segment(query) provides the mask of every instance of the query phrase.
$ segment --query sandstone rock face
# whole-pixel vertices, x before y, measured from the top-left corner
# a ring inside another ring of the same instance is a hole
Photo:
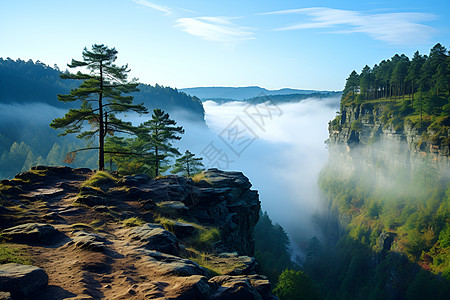
[[[237,252],[242,255],[248,255],[252,256],[254,252],[253,229],[259,218],[260,201],[257,191],[250,190],[251,184],[248,179],[240,172],[228,172],[215,169],[210,169],[204,172],[209,182],[194,183],[191,179],[175,176],[168,176],[163,178],[152,180],[143,175],[127,176],[121,181],[129,187],[128,196],[138,200],[147,210],[155,210],[159,213],[176,219],[181,216],[187,216],[196,220],[202,225],[218,227],[221,235],[221,245],[224,252]]]
[[[365,156],[369,157],[385,155],[392,156],[396,159],[391,161],[397,165],[414,167],[417,158],[421,156],[425,151],[433,156],[432,160],[437,162],[444,168],[448,168],[450,163],[449,157],[450,153],[448,145],[440,145],[422,139],[422,134],[426,133],[431,136],[434,134],[430,130],[413,128],[408,122],[399,127],[392,124],[386,124],[381,121],[381,111],[369,105],[365,106],[343,107],[341,111],[341,119],[338,127],[329,126],[329,145],[333,148],[338,148],[342,145],[347,151],[351,151],[359,146],[365,146],[376,143],[382,145],[374,151],[367,147]],[[352,128],[351,124],[359,122],[359,128]],[[337,151],[343,152],[341,148]],[[377,153],[377,150],[383,154]]]
[[[44,270],[34,266],[24,265],[13,263],[6,264],[0,265],[0,291],[12,293],[11,294],[14,298],[25,297],[34,292],[44,287],[48,284],[48,276]]]
[[[47,244],[59,231],[52,226],[48,224],[32,223],[27,223],[3,230],[2,235],[3,236],[11,239],[12,241],[22,243],[34,243]]]
[[[221,299],[252,300],[256,300],[277,299],[270,293],[270,283],[264,276],[256,275],[252,275],[248,276],[217,276],[210,279],[209,282],[219,285],[212,298],[213,299]]]
[[[104,237],[98,234],[83,232],[85,231],[80,231],[75,233],[73,238],[72,239],[67,245],[75,245],[76,248],[88,250],[92,251],[101,252],[105,251],[107,244],[111,244]]]
[[[11,188],[10,196],[0,199],[0,228],[11,226],[0,233],[14,242],[20,243],[40,268],[13,264],[2,265],[0,269],[0,299],[98,299],[206,299],[274,299],[270,292],[270,283],[264,276],[256,275],[258,262],[253,258],[254,246],[252,233],[259,216],[260,204],[257,191],[252,191],[250,181],[241,172],[228,172],[212,169],[205,172],[206,179],[196,183],[190,179],[174,176],[152,179],[145,175],[127,176],[118,181],[113,180],[97,188],[80,187],[83,181],[93,174],[92,170],[38,166],[31,171],[19,174],[16,180],[2,180],[0,184]],[[204,234],[211,234],[212,238],[204,243],[200,238]],[[128,222],[122,222],[129,217],[139,217]],[[142,226],[126,227],[141,224],[147,222]],[[48,274],[51,284],[47,286]],[[153,222],[161,222],[164,227]]]
[[[130,229],[128,234],[128,238],[139,242],[141,245],[149,250],[156,250],[165,253],[175,255],[180,255],[180,250],[178,241],[174,234],[164,229],[165,228],[158,224],[152,224],[148,223],[141,226]]]

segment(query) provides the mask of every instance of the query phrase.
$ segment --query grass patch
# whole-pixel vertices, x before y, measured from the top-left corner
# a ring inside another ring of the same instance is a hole
[[[90,187],[96,189],[101,189],[102,186],[107,185],[114,185],[117,183],[118,179],[109,173],[105,171],[98,171],[95,173],[80,186],[85,187]]]
[[[0,264],[12,263],[16,263],[28,265],[31,265],[31,259],[20,249],[11,247],[11,246],[1,243],[0,244]]]
[[[209,183],[210,184],[212,184],[211,180],[207,177],[203,171],[201,172],[196,174],[192,176],[191,177],[192,180],[196,183],[198,183],[203,180]]]
[[[177,222],[189,224],[195,227],[199,232],[195,235],[185,239],[185,243],[195,249],[205,251],[211,251],[214,249],[214,245],[221,239],[219,230],[214,227],[205,227],[201,225],[192,222],[186,221],[181,218],[175,220],[160,216],[155,217],[155,222],[159,223],[168,231],[174,233],[173,225]]]
[[[191,248],[189,248],[190,255],[187,258],[195,262],[202,267],[208,270],[210,274],[212,277],[222,275],[224,274],[224,270],[220,268],[217,267],[217,265],[213,264],[214,259],[208,254],[204,252],[201,252]]]
[[[226,258],[191,248],[187,248],[189,254],[187,258],[195,262],[204,268],[206,268],[211,274],[211,276],[216,276],[221,275],[228,274],[232,271],[238,269],[243,269],[247,266],[236,257],[226,257]]]
[[[154,221],[162,225],[166,230],[172,232],[173,234],[173,225],[175,224],[175,220],[170,219],[162,216],[157,216]],[[178,219],[179,222],[185,222],[183,221],[179,221],[183,219]]]
[[[122,221],[123,225],[127,226],[128,227],[135,227],[144,225],[146,222],[143,220],[137,217],[130,217],[132,218],[128,218]]]

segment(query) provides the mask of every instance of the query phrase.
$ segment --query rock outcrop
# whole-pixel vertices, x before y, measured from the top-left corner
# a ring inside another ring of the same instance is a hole
[[[48,276],[44,270],[40,268],[34,266],[17,264],[18,263],[9,263],[7,264],[0,265],[0,291],[9,292],[13,298],[13,299],[18,298],[26,297],[42,288],[46,286],[48,282]]]
[[[153,180],[146,175],[127,176],[119,180],[107,180],[99,187],[81,186],[82,182],[94,173],[90,170],[40,166],[20,174],[14,180],[3,180],[0,205],[1,236],[7,239],[13,248],[17,246],[29,255],[36,267],[14,264],[0,265],[0,293],[3,298],[20,299],[24,297],[37,299],[275,299],[270,292],[270,282],[263,275],[257,275],[258,265],[253,257],[254,247],[252,232],[259,215],[260,204],[257,192],[252,190],[249,180],[240,172],[228,172],[212,169],[205,172],[205,180],[198,182],[173,175]],[[217,232],[217,238],[205,245],[197,241],[202,233]],[[205,246],[207,254],[196,254],[195,245]],[[29,282],[31,277],[33,284],[25,287],[23,282]]]
[[[450,153],[448,144],[441,143],[439,139],[432,139],[436,133],[431,126],[422,128],[423,124],[413,124],[402,118],[394,118],[389,122],[383,119],[382,110],[368,103],[368,104],[353,106],[345,106],[341,108],[340,115],[336,119],[329,123],[329,144],[332,149],[343,145],[348,151],[366,146],[377,145],[376,150],[371,147],[365,147],[369,150],[364,154],[366,157],[374,159],[376,157],[387,154],[396,158],[392,162],[401,165],[407,165],[414,168],[416,159],[426,153],[430,154],[433,158],[432,160],[437,162],[444,168],[448,168],[450,163],[449,159]],[[450,131],[446,137],[450,137]],[[343,152],[340,148],[338,152]],[[423,138],[426,136],[431,138]]]

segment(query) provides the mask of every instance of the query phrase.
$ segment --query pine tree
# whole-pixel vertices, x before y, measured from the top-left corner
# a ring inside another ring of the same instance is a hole
[[[189,177],[193,174],[197,173],[201,171],[203,166],[202,161],[201,163],[202,158],[195,158],[195,154],[192,153],[188,150],[186,150],[184,155],[181,157],[176,159],[176,161],[174,167],[172,171],[173,174],[183,173],[183,176]]]
[[[50,125],[53,129],[64,128],[65,130],[61,135],[76,133],[78,138],[93,139],[98,138],[98,147],[83,148],[72,152],[68,161],[74,158],[75,153],[82,150],[99,149],[99,155],[98,166],[100,171],[104,169],[104,139],[107,134],[112,135],[116,132],[134,134],[134,128],[129,122],[125,122],[115,116],[115,113],[122,113],[130,111],[140,113],[147,113],[147,109],[142,105],[132,105],[133,97],[121,95],[137,91],[137,83],[135,79],[130,82],[126,82],[129,70],[127,65],[119,66],[114,64],[118,53],[115,48],[108,48],[107,46],[94,44],[92,50],[84,49],[82,53],[83,61],[73,60],[67,67],[72,68],[85,68],[91,73],[83,73],[79,72],[75,74],[65,73],[60,75],[62,79],[74,79],[83,81],[79,87],[73,90],[67,95],[58,95],[58,100],[64,102],[82,101],[79,109],[70,109],[63,118],[54,119]],[[91,124],[91,129],[86,129],[85,123]]]
[[[139,133],[138,138],[144,154],[151,154],[150,158],[153,162],[155,178],[160,174],[161,164],[167,157],[175,155],[180,155],[178,149],[172,146],[171,141],[180,139],[182,138],[176,134],[184,134],[184,129],[180,126],[176,126],[177,122],[171,119],[170,118],[169,114],[160,109],[154,109],[152,118],[139,126]]]

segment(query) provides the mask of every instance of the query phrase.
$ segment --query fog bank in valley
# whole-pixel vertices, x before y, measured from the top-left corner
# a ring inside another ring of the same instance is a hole
[[[322,99],[309,99],[296,103],[290,103],[264,109],[264,105],[258,104],[259,110],[256,110],[247,103],[233,102],[220,105],[211,101],[204,102],[208,130],[179,121],[187,129],[180,144],[180,150],[189,149],[204,158],[204,162],[207,167],[219,167],[223,169],[241,171],[250,179],[254,189],[258,189],[263,210],[268,211],[271,218],[285,228],[291,238],[294,248],[307,241],[315,234],[311,217],[320,207],[317,179],[318,173],[327,161],[328,155],[324,141],[328,138],[327,123],[334,117],[339,106],[339,98],[326,98]],[[211,145],[229,158],[228,166],[224,161],[211,164]],[[233,135],[246,130],[241,137]],[[239,147],[239,142],[244,145]]]

